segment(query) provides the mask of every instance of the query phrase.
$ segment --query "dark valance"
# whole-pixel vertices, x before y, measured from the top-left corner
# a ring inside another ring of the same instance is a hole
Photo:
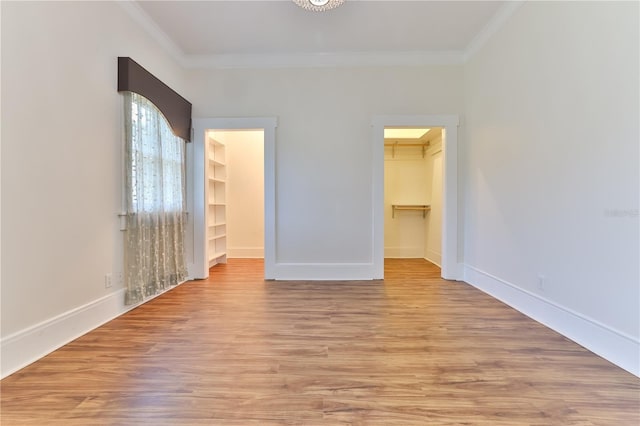
[[[185,99],[129,57],[118,57],[118,92],[130,91],[143,96],[151,101],[164,115],[167,119],[175,135],[189,141],[191,140],[191,118],[192,104]]]

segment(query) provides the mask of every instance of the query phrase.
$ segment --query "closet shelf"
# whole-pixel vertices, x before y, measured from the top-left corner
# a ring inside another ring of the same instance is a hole
[[[209,225],[207,234],[207,248],[209,263],[209,268],[219,263],[226,263],[227,259],[226,248],[227,248],[226,233],[226,187],[227,180],[226,149],[225,144],[215,139],[211,136],[208,138],[207,147],[209,157],[207,171],[208,175],[206,196],[208,205],[207,216],[206,220]]]
[[[218,259],[224,256],[226,256],[226,252],[216,252],[218,253],[214,253],[209,259],[210,261]]]
[[[430,140],[422,143],[401,143],[397,142],[389,143],[384,143],[384,147],[392,147],[392,158],[395,158],[396,148],[412,147],[422,147],[422,156],[424,159],[427,149],[430,145]]]
[[[395,218],[395,214],[396,210],[400,211],[402,210],[423,211],[423,218],[426,217],[426,212],[430,210],[432,206],[425,204],[421,205],[417,204],[392,204],[392,218]]]

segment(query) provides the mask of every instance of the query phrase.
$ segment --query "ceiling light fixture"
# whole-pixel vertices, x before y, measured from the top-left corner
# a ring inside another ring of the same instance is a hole
[[[317,12],[321,12],[336,8],[337,7],[344,3],[345,0],[293,0],[294,3],[303,8],[307,10]]]

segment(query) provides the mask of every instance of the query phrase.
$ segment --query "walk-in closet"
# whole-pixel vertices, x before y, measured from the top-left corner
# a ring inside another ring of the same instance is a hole
[[[206,219],[207,257],[210,267],[226,262],[228,258],[264,258],[264,130],[231,130],[208,130],[206,141],[206,156],[207,160],[206,177]]]
[[[385,128],[384,159],[384,205],[385,209],[384,226],[384,258],[423,258],[439,266],[441,265],[442,215],[442,197],[443,193],[442,178],[442,144],[443,130],[439,128]]]

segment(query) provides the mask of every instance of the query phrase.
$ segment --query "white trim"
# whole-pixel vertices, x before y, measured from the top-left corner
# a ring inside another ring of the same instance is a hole
[[[457,154],[459,117],[455,115],[380,115],[372,117],[372,140],[373,146],[372,161],[372,200],[373,222],[372,236],[373,250],[372,257],[374,265],[374,279],[382,279],[384,275],[384,127],[391,126],[443,127],[442,149],[443,153],[443,206],[441,275],[444,279],[455,280],[462,279],[458,265],[458,173]]]
[[[214,129],[221,130],[264,129],[264,135],[264,257],[265,279],[275,279],[274,271],[276,247],[276,221],[275,160],[277,117],[237,117],[235,118],[193,118],[194,133],[193,148],[194,152],[193,179],[193,191],[194,197],[192,210],[194,219],[194,268],[190,276],[197,278],[206,278],[209,274],[209,266],[206,256],[205,225],[205,132]]]
[[[276,263],[273,267],[274,277],[279,280],[329,281],[358,280],[371,280],[372,278],[375,265],[371,263]]]
[[[193,273],[195,269],[194,261],[195,243],[193,202],[194,198],[193,189],[193,173],[188,173],[194,166],[194,150],[193,143],[187,143],[185,146],[185,163],[186,170],[185,174],[186,194],[186,207],[188,214],[186,215],[185,234],[185,238],[184,243],[188,280],[194,279]],[[126,226],[126,222],[123,219],[123,222]],[[124,171],[121,176],[125,176]],[[125,164],[123,160],[121,164]],[[123,195],[125,192],[123,189]]]
[[[121,289],[100,298],[2,338],[0,342],[1,363],[0,370],[0,378],[6,377],[36,361],[76,339],[129,311],[175,288],[183,283],[175,285],[137,304],[128,306],[124,304],[125,294],[125,289]]]
[[[468,45],[462,54],[463,62],[464,63],[468,62],[488,41],[494,34],[504,26],[507,21],[524,2],[526,0],[511,0],[504,3],[487,23]]]
[[[275,68],[313,68],[336,67],[387,66],[416,66],[464,64],[498,31],[525,0],[512,0],[504,3],[464,50],[434,51],[388,51],[366,52],[362,51],[346,52],[284,53],[213,54],[205,55],[186,54],[134,0],[117,0],[116,3],[136,22],[173,58],[183,67],[189,69],[233,69],[252,68],[256,69]]]
[[[279,68],[340,67],[369,66],[413,66],[461,64],[465,61],[464,51],[406,51],[348,52],[283,53],[216,54],[204,55],[185,54],[182,50],[135,1],[125,0],[117,0],[117,2],[131,18],[135,21],[155,40],[184,68],[193,69]]]
[[[128,15],[136,22],[175,60],[182,65],[184,64],[186,57],[182,50],[178,46],[156,23],[137,3],[136,1],[126,0],[116,0],[116,3],[121,6]]]
[[[127,309],[124,304],[124,294],[126,290],[122,289],[108,295],[10,335],[3,338],[0,343],[2,356],[1,377],[5,377],[32,363],[77,338],[124,313]]]
[[[433,250],[429,250],[427,249],[425,254],[424,259],[440,267],[441,267],[442,259],[442,254]],[[463,275],[458,275],[458,278],[461,279]]]
[[[561,334],[616,365],[633,374],[640,377],[640,341],[636,338],[614,329],[591,318],[521,288],[514,284],[501,279],[481,270],[469,265],[465,265],[465,280],[471,285],[514,308],[527,316]]]

